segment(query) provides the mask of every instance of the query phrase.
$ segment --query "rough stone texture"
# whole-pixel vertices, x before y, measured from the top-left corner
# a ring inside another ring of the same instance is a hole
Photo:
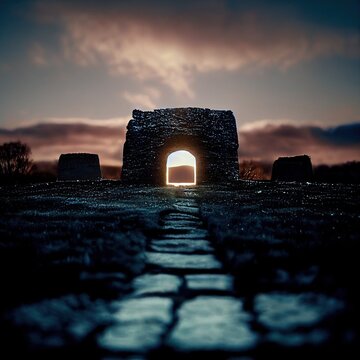
[[[61,154],[59,159],[58,166],[58,180],[101,180],[101,172],[99,158],[97,154],[77,153],[72,153],[70,154]]]
[[[313,176],[312,165],[310,157],[306,155],[301,156],[287,157],[281,157],[276,160],[273,165],[272,172],[272,180],[277,181],[313,181]]]
[[[235,119],[231,111],[226,111],[195,108],[174,108],[172,109],[161,109],[145,112],[138,110],[133,110],[133,119],[128,123],[123,159],[122,180],[127,183],[144,183],[162,185],[166,184],[166,161],[169,154],[178,150],[187,150],[195,156],[197,161],[196,176],[198,184],[207,183],[220,183],[231,182],[239,179],[239,168],[237,152],[238,146],[238,139]]]
[[[251,316],[242,309],[242,302],[238,299],[230,297],[210,296],[200,296],[192,300],[185,302],[180,308],[178,312],[179,320],[169,338],[169,344],[180,350],[186,351],[207,350],[224,350],[237,351],[246,350],[253,347],[257,341],[257,336],[249,327],[248,322]]]

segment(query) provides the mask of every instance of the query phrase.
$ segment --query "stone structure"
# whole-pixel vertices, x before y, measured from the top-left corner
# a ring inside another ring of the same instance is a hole
[[[310,157],[306,155],[301,156],[287,157],[281,157],[276,160],[273,165],[272,172],[272,180],[279,181],[313,181],[313,176],[312,165]]]
[[[123,158],[122,179],[125,183],[137,183],[157,185],[166,185],[166,162],[169,154],[178,150],[187,150],[196,157],[196,176],[198,184],[210,184],[231,182],[239,179],[238,148],[238,139],[235,119],[231,111],[225,111],[196,108],[174,108],[142,112],[138,110],[133,110],[133,118],[128,124]]]
[[[80,153],[72,153],[70,154],[61,154],[58,164],[58,180],[101,180],[101,171],[100,167],[99,158],[97,154]]]

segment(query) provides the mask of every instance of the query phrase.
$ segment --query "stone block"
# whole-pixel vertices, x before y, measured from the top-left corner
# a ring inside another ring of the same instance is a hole
[[[72,153],[70,154],[61,154],[58,164],[58,180],[62,181],[87,180],[101,180],[101,172],[99,158],[97,154],[79,153]]]

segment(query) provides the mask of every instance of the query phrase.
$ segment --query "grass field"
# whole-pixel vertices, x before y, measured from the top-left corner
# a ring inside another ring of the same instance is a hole
[[[96,333],[108,325],[113,301],[123,297],[131,290],[131,280],[144,271],[146,243],[161,233],[160,215],[173,208],[174,201],[185,194],[181,188],[126,187],[115,181],[75,182],[6,187],[0,188],[0,277],[2,288],[0,315],[6,345],[0,352],[23,349],[27,352],[47,350],[77,351],[82,348],[91,349],[95,346],[92,340]],[[359,198],[360,186],[257,182],[247,181],[231,186],[198,186],[192,192],[216,249],[216,255],[234,277],[237,296],[243,300],[245,309],[254,316],[250,326],[261,337],[257,351],[266,351],[270,349],[332,351],[336,349],[354,351],[358,338],[358,257],[360,225]]]

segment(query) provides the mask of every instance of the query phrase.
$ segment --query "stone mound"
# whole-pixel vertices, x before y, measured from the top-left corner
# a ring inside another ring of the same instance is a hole
[[[302,156],[286,157],[279,157],[274,163],[272,169],[272,176],[271,180],[278,181],[297,181],[301,182],[308,181],[313,181],[313,176],[312,165],[310,157],[306,155],[300,155]]]
[[[58,180],[62,181],[79,180],[101,180],[101,172],[99,158],[97,154],[81,153],[71,153],[69,154],[61,154],[58,164]]]

